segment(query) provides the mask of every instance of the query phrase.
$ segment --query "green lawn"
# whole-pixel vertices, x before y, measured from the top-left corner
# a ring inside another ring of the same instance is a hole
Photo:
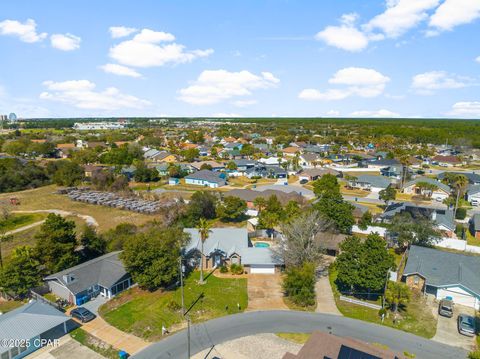
[[[31,224],[37,222],[44,220],[48,214],[42,213],[33,213],[31,214],[12,214],[6,221],[0,222],[0,231],[11,231]]]
[[[107,322],[123,331],[129,332],[149,340],[160,339],[162,324],[172,332],[181,328],[183,320],[181,313],[181,289],[163,292],[159,290],[154,292],[143,291],[137,288],[126,291],[100,308],[100,313]],[[248,304],[247,287],[247,282],[246,278],[226,279],[209,276],[205,285],[198,285],[199,273],[194,272],[185,282],[185,305],[187,309],[203,292],[204,297],[197,302],[189,313],[193,322],[199,322],[226,315],[244,311]],[[240,303],[240,311],[236,306]]]
[[[399,311],[399,319],[395,325],[393,322],[393,313],[389,312],[383,323],[382,322],[378,310],[342,301],[339,298],[339,293],[335,285],[336,271],[331,268],[329,277],[337,307],[344,316],[378,324],[381,324],[427,338],[432,338],[436,332],[436,321],[429,307],[426,303],[424,297],[412,295],[411,301],[403,310]]]
[[[12,310],[17,308],[23,305],[24,303],[20,301],[5,301],[1,300],[0,303],[0,311],[1,313],[5,313]]]

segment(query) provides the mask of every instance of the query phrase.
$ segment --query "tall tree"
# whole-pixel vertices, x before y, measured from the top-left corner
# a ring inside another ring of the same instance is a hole
[[[331,174],[326,174],[321,177],[321,178],[317,180],[313,183],[314,191],[315,195],[320,198],[321,197],[325,194],[334,193],[340,192],[340,185],[338,182],[337,177]]]
[[[397,241],[399,246],[408,246],[412,244],[423,246],[433,246],[440,238],[440,233],[435,227],[435,223],[423,214],[419,213],[415,213],[415,216],[408,212],[404,212],[395,215],[390,225],[389,232],[396,235]]]
[[[317,234],[327,229],[328,225],[326,221],[321,218],[320,214],[316,211],[309,211],[301,214],[288,224],[282,225],[282,233],[286,240],[279,238],[275,252],[278,256],[282,258],[286,266],[300,266],[307,262],[317,264],[320,262],[323,253],[322,244],[317,238]]]
[[[390,305],[396,316],[399,305],[403,305],[408,303],[410,299],[410,290],[406,284],[399,282],[389,281],[385,293],[385,299]]]
[[[120,256],[127,270],[132,276],[133,280],[141,287],[149,290],[153,290],[170,285],[178,278],[178,259],[180,255],[181,248],[185,243],[186,239],[185,234],[180,228],[173,227],[167,228],[154,228],[146,232],[137,234],[129,239],[124,246],[124,250]]]
[[[315,305],[315,265],[307,262],[298,267],[288,267],[283,282],[283,288],[286,296],[292,300],[296,304],[305,307]]]
[[[21,297],[24,297],[28,295],[30,289],[38,286],[41,282],[41,277],[40,264],[34,256],[32,248],[27,246],[20,246],[15,248],[8,263],[5,267],[3,271],[0,272],[0,287],[9,292],[11,292]]]
[[[57,272],[76,265],[79,261],[79,257],[76,251],[77,242],[75,232],[75,222],[65,219],[59,215],[51,213],[47,217],[36,236],[37,242],[35,248],[35,253],[41,264],[44,265],[49,273]]]
[[[83,233],[80,239],[80,243],[82,246],[82,252],[83,260],[89,260],[97,257],[102,255],[106,253],[107,244],[105,240],[102,236],[98,235],[94,227],[90,225],[85,225]]]
[[[236,221],[240,220],[245,217],[245,212],[247,209],[247,205],[245,201],[237,197],[232,196],[228,196],[223,199],[222,203],[218,204],[216,210],[217,216],[223,221]]]
[[[201,241],[201,245],[200,266],[200,284],[204,284],[205,283],[203,273],[203,266],[204,248],[204,244],[207,239],[208,239],[211,232],[211,223],[206,220],[205,218],[201,218],[198,225],[197,229],[199,233]]]
[[[458,207],[458,203],[459,201],[460,195],[464,193],[466,188],[467,187],[469,182],[467,177],[463,175],[456,175],[453,184],[456,191],[456,197],[454,213],[454,218],[455,218]]]
[[[188,205],[187,211],[186,215],[190,225],[195,226],[201,218],[212,219],[216,218],[216,213],[217,197],[210,192],[206,191],[196,191],[192,196]]]
[[[381,190],[379,193],[379,199],[383,200],[388,207],[388,205],[389,202],[395,200],[397,192],[393,186],[389,185],[386,189]]]

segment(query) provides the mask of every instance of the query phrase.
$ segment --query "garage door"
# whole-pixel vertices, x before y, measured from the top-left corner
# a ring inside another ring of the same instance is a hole
[[[451,297],[454,303],[470,307],[475,308],[475,297],[465,293],[460,293],[456,290],[440,289],[439,288],[437,298],[442,299],[447,297]]]
[[[253,274],[274,274],[275,272],[275,267],[271,265],[251,265],[250,269],[250,273]]]

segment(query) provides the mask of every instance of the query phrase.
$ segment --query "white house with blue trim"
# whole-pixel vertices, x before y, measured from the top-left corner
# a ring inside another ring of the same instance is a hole
[[[200,170],[189,175],[185,177],[185,183],[191,185],[195,185],[212,188],[217,188],[223,186],[227,184],[226,177],[227,177],[225,173],[215,172],[208,170]]]

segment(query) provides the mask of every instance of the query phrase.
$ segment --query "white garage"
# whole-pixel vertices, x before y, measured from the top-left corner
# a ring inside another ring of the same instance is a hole
[[[478,310],[479,308],[479,303],[478,299],[467,291],[462,288],[458,286],[446,288],[438,288],[436,298],[440,300],[448,297],[452,299],[454,303],[474,308]]]
[[[253,274],[274,274],[275,272],[275,266],[273,265],[251,265],[250,268],[250,273]]]

